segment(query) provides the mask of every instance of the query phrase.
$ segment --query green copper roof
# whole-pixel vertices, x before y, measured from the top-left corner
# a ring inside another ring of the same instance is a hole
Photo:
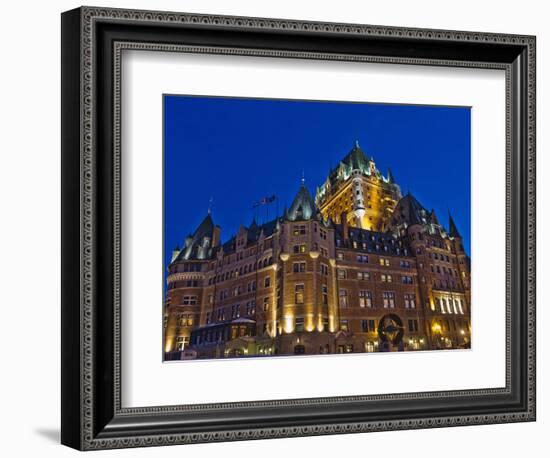
[[[303,182],[302,183],[299,190],[289,210],[286,211],[285,218],[291,221],[302,220],[309,220],[316,217],[317,211],[314,200]]]
[[[366,156],[364,152],[357,141],[356,141],[354,146],[350,152],[346,155],[342,161],[344,164],[348,165],[351,169],[355,169],[363,171],[367,171],[369,168],[369,160]]]

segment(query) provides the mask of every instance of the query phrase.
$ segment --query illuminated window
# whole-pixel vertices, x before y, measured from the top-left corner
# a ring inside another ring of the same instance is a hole
[[[296,284],[295,287],[295,303],[298,304],[303,304],[304,302],[304,293],[305,287],[304,289],[304,284]]]
[[[347,275],[347,273],[345,269],[338,269],[337,271],[338,279],[346,279]]]
[[[342,307],[347,307],[348,305],[348,299],[347,290],[345,289],[340,289],[339,292],[339,305]]]
[[[402,283],[405,284],[413,284],[413,280],[412,276],[402,276]]]
[[[256,304],[255,300],[253,300],[246,303],[246,315],[248,316],[255,315],[256,311]]]
[[[362,263],[368,263],[368,256],[366,255],[357,255],[357,262]]]
[[[360,307],[372,307],[372,293],[369,291],[360,290],[362,291],[359,291],[359,303]]]
[[[269,307],[270,299],[270,297],[264,297],[263,302],[263,311],[268,311]]]
[[[349,331],[349,325],[348,320],[340,320],[340,329],[343,331]]]
[[[306,226],[304,225],[296,225],[294,226],[293,227],[293,235],[297,236],[298,235],[305,235],[306,233]]]
[[[415,295],[413,294],[404,294],[404,302],[405,308],[415,308],[416,304],[415,303]]]
[[[188,346],[189,342],[189,337],[182,336],[178,336],[176,339],[176,350],[178,351],[182,351]]]
[[[379,261],[380,265],[383,266],[390,266],[390,262],[389,259],[385,258],[380,258]]]
[[[392,275],[388,274],[381,274],[381,281],[384,282],[392,282]]]
[[[441,311],[441,313],[445,314],[446,312],[444,306],[444,304],[442,298],[437,298],[437,301]]]
[[[460,314],[464,314],[464,312],[462,306],[462,300],[458,299],[458,304],[459,312]]]
[[[344,253],[342,252],[337,252],[337,259],[340,260],[344,260]]]
[[[383,292],[383,304],[384,308],[394,308],[395,306],[395,293],[393,292]]]
[[[451,300],[451,301],[453,304],[453,308],[454,314],[458,314],[458,302],[455,298],[455,300]]]
[[[298,245],[294,245],[293,250],[295,254],[300,253],[305,253],[306,251],[306,245],[304,244],[300,244]]]

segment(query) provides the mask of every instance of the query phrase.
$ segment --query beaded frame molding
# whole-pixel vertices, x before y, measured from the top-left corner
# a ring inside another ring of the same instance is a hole
[[[346,433],[528,421],[535,421],[535,39],[531,36],[315,22],[83,7],[62,13],[62,443],[76,449],[85,450]],[[456,67],[502,69],[506,74],[506,387],[489,389],[231,403],[128,408],[121,407],[120,218],[120,132],[121,52],[126,49],[137,50],[237,55]]]

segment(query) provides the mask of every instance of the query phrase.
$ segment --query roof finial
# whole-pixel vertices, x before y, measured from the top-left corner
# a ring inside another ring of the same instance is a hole
[[[360,147],[359,144],[358,140],[356,138],[355,143],[355,147],[358,148]]]
[[[211,209],[213,200],[213,196],[211,194],[209,201],[208,210],[208,214],[211,214]]]
[[[301,182],[302,185],[305,185],[305,174],[304,169],[302,169],[302,173]]]

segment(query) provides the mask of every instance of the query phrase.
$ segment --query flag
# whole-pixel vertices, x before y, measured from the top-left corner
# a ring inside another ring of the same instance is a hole
[[[275,195],[271,195],[273,196],[264,197],[258,201],[253,204],[253,208],[255,208],[259,206],[269,204],[275,201],[276,197]]]

